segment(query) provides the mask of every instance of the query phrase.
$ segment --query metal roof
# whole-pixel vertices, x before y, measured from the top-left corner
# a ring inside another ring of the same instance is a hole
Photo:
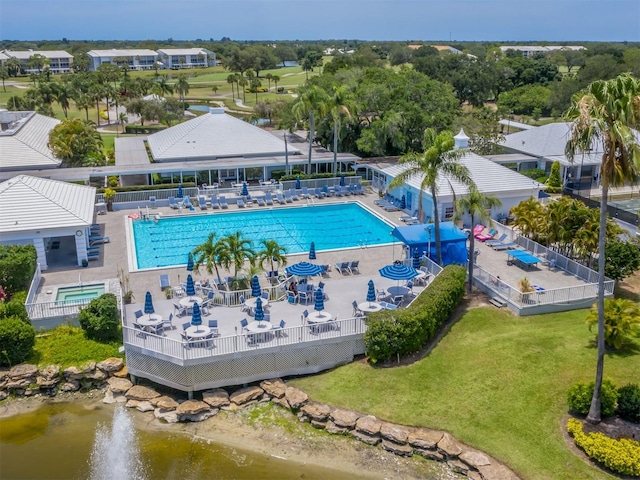
[[[140,56],[157,56],[157,53],[155,51],[148,49],[112,49],[108,50],[90,50],[87,54],[92,57],[117,57]]]
[[[278,156],[286,154],[284,142],[269,132],[227,114],[218,109],[211,109],[211,113],[207,113],[196,118],[151,135],[147,139],[150,148],[155,161],[168,161],[216,159],[222,157],[249,157]],[[296,148],[289,146],[289,153],[294,154],[300,152]]]
[[[20,175],[0,184],[0,233],[27,232],[37,230],[72,227],[76,228],[90,226],[93,220],[96,188],[24,175]]]
[[[31,112],[2,112],[8,116],[25,113],[14,122],[14,127],[4,131],[0,137],[0,170],[43,168],[55,168],[60,166],[61,160],[55,157],[48,146],[49,133],[60,121],[50,117]]]
[[[147,138],[143,136],[141,137],[126,137],[116,138],[114,146],[116,153],[116,165],[120,167],[126,165],[149,165],[150,163],[149,157],[145,145],[144,140]]]
[[[162,49],[158,49],[157,52],[171,56],[174,55],[189,55],[208,54],[213,53],[203,48],[197,48],[175,49],[168,49],[164,48]]]
[[[23,60],[27,60],[36,54],[41,55],[49,59],[68,58],[72,58],[74,56],[63,50],[59,51],[46,50],[42,50],[13,51],[5,50],[4,53],[8,56]]]
[[[525,191],[537,190],[544,187],[530,178],[476,154],[468,152],[457,162],[467,167],[479,191],[485,194],[497,194],[509,192],[513,193]],[[468,187],[448,176],[439,174],[436,181],[438,195],[444,197],[452,197],[455,191],[455,195],[463,195],[468,193]],[[407,169],[407,165],[398,164],[382,169],[382,172],[390,176],[395,177]],[[423,176],[414,176],[406,183],[419,190]]]

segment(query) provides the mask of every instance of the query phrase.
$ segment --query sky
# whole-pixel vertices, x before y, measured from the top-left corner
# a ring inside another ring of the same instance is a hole
[[[463,41],[556,41],[560,42],[599,41],[640,41],[640,0],[0,0],[0,40],[121,40],[166,39],[185,40],[230,38],[234,40],[314,40],[347,39],[390,41],[416,40]]]

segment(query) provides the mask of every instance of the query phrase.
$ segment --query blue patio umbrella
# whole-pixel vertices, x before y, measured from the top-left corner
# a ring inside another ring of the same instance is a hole
[[[318,311],[320,311],[324,310],[324,294],[322,288],[318,288],[315,293],[315,302],[314,309]]]
[[[342,187],[343,186],[345,186],[345,176],[343,175],[340,176],[340,181],[339,185]]]
[[[190,252],[188,255],[188,260],[187,265],[186,267],[187,271],[193,271],[194,269],[193,254]]]
[[[254,319],[257,321],[263,321],[264,319],[264,313],[262,304],[262,300],[259,296],[256,300],[256,304],[254,314]]]
[[[405,195],[402,195],[400,202],[400,209],[405,209],[406,207],[406,199]]]
[[[412,259],[412,267],[415,269],[419,269],[420,265],[420,262],[419,251],[417,247],[414,251]]]
[[[368,289],[366,299],[366,301],[371,302],[375,302],[376,300],[376,294],[373,280],[369,280],[368,285]]]
[[[254,297],[260,297],[261,295],[261,289],[258,277],[259,276],[255,275],[252,277],[251,284],[251,295]]]
[[[199,305],[196,303],[194,303],[193,308],[191,324],[194,326],[198,327],[202,324],[201,311]]]
[[[286,267],[286,271],[289,275],[304,276],[312,276],[320,274],[324,269],[322,266],[303,261],[290,266]]]
[[[183,198],[183,188],[182,184],[179,184],[178,187],[177,197],[179,198]]]
[[[154,312],[154,308],[152,302],[152,298],[151,293],[147,291],[145,295],[144,312],[146,314],[153,314]]]
[[[249,194],[249,193],[246,181],[245,183],[244,181],[242,185],[241,195],[244,196],[248,196]]]
[[[190,273],[187,277],[186,286],[186,295],[189,296],[194,296],[196,295],[194,283],[194,282],[192,277]]]
[[[387,278],[393,280],[408,280],[414,278],[418,275],[418,271],[415,268],[407,266],[401,263],[396,263],[398,264],[388,265],[380,269],[379,268],[379,273],[382,277]]]
[[[296,177],[296,181],[295,188],[297,189],[301,189],[300,177],[298,177],[300,176]]]
[[[311,244],[309,252],[309,259],[311,260],[315,260],[316,258],[315,246],[314,242],[311,242]]]

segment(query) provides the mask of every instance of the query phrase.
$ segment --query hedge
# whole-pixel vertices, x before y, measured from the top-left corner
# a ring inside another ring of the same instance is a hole
[[[120,321],[116,296],[111,293],[106,293],[93,300],[85,307],[80,309],[78,318],[81,328],[86,331],[87,338],[98,341],[107,341],[118,340],[120,337],[119,327]]]
[[[35,330],[31,325],[26,323],[20,317],[9,317],[0,319],[0,366],[12,366],[20,363],[24,361],[32,355],[35,342]]]
[[[146,126],[134,125],[126,125],[125,128],[125,133],[130,134],[151,134],[163,130],[168,127],[164,125],[150,125]]]
[[[377,312],[368,316],[367,322],[368,328],[364,335],[366,351],[370,361],[374,363],[386,360],[396,355],[404,356],[420,350],[432,338],[442,325],[451,315],[464,295],[464,288],[466,276],[466,268],[455,265],[451,265],[446,267],[431,283],[422,294],[417,297],[406,309]]]
[[[9,298],[12,298],[17,291],[28,290],[36,269],[37,261],[37,255],[35,245],[0,245],[0,284]]]
[[[601,433],[595,433],[585,434],[583,430],[583,426],[581,422],[574,418],[568,420],[567,429],[569,433],[573,438],[576,444],[581,449],[591,458],[614,472],[625,475],[640,477],[640,443],[630,439],[624,439],[616,440],[608,437]]]
[[[635,423],[640,423],[640,385],[636,384],[628,384],[618,389],[618,404],[617,409],[618,415],[622,418]]]

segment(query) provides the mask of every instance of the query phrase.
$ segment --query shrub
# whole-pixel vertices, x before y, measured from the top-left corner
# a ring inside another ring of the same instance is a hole
[[[583,415],[587,415],[590,408],[595,382],[587,383],[579,382],[571,387],[568,393],[568,404],[570,411]],[[618,399],[618,392],[615,385],[611,380],[606,379],[602,381],[601,394],[601,416],[608,417],[614,415],[615,411],[616,403]]]
[[[32,355],[33,348],[35,343],[35,329],[18,317],[9,317],[0,320],[0,365],[5,366],[11,366],[22,362]]]
[[[581,422],[575,419],[570,419],[567,425],[567,429],[574,439],[576,445],[582,449],[591,458],[600,463],[609,469],[619,474],[633,476],[640,476],[640,443],[630,439],[624,439],[616,440],[608,437],[600,433],[595,433],[585,434]]]
[[[0,318],[17,317],[26,323],[30,325],[31,323],[24,304],[26,299],[27,292],[22,291],[15,294],[11,300],[7,302],[0,302]]]
[[[401,310],[385,311],[370,315],[368,321],[368,327],[364,337],[367,354],[372,363],[386,360],[396,355],[406,355],[419,350],[427,343],[450,316],[459,303],[464,294],[464,287],[466,272],[462,266],[450,265],[445,268],[418,298],[408,308]]]
[[[628,384],[618,389],[618,405],[617,412],[620,417],[635,423],[640,423],[640,385],[636,384]]]
[[[93,300],[84,308],[80,310],[78,319],[81,326],[85,331],[88,338],[100,341],[106,341],[117,340],[119,337],[119,314],[115,294],[107,293]]]
[[[37,254],[34,245],[0,245],[0,283],[10,299],[16,292],[23,290],[28,290],[31,281],[35,272],[37,261]]]

